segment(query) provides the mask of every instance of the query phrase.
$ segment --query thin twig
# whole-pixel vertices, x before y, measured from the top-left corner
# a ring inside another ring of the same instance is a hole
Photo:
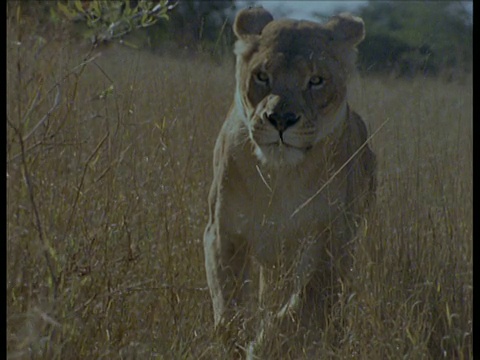
[[[100,141],[85,163],[81,179],[79,184],[77,188],[77,192],[69,219],[67,223],[67,229],[70,228],[70,225],[74,215],[75,214],[77,205],[86,174],[89,165],[94,156],[95,156],[109,135],[108,131],[103,138]]]
[[[52,106],[38,123],[32,128],[28,134],[23,137],[23,141],[25,141],[36,131],[38,127],[46,121],[50,116],[53,111],[59,106],[60,102],[60,88],[58,84],[56,84],[57,90],[57,94],[56,94],[53,106]]]
[[[76,70],[77,68],[84,67],[89,63],[95,60],[102,55],[100,54],[102,53],[98,53],[96,54],[90,58],[85,60],[71,69],[68,73],[64,78],[65,78]],[[91,51],[90,52],[88,55],[90,55]],[[83,69],[82,70],[83,72]]]
[[[25,184],[26,184],[31,205],[33,210],[35,223],[39,238],[43,246],[43,252],[47,266],[49,270],[53,291],[53,299],[57,299],[57,277],[53,262],[52,256],[50,252],[51,247],[48,241],[44,235],[42,224],[35,199],[33,187],[31,181],[26,158],[26,155],[23,138],[21,131],[7,119],[7,123],[10,125],[17,135],[19,140],[21,151],[20,153],[23,167]]]

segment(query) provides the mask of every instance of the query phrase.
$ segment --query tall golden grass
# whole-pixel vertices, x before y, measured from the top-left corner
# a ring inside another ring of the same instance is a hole
[[[213,316],[204,273],[202,235],[206,220],[206,196],[211,179],[211,159],[213,143],[232,100],[234,83],[232,59],[220,62],[180,52],[170,57],[113,46],[92,51],[73,43],[50,40],[11,19],[7,27],[7,355],[11,359],[121,358],[126,359],[223,359],[232,356],[213,335]],[[319,352],[324,359],[472,359],[472,81],[454,82],[421,78],[406,80],[365,76],[353,80],[350,95],[352,107],[362,114],[372,132],[388,118],[387,124],[371,141],[378,158],[379,183],[376,212],[357,241],[352,281],[344,283],[333,304],[327,325],[318,331]]]

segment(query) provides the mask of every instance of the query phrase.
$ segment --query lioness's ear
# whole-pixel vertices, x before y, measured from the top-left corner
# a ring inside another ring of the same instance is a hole
[[[238,38],[242,38],[249,35],[260,35],[263,29],[269,22],[273,21],[273,16],[266,10],[261,7],[254,7],[241,10],[237,15],[234,22],[233,29],[235,34]]]
[[[354,46],[358,44],[364,39],[365,35],[365,29],[363,20],[360,18],[352,15],[348,13],[342,13],[333,17],[324,25],[333,32],[334,39],[342,42],[346,43],[351,46]]]

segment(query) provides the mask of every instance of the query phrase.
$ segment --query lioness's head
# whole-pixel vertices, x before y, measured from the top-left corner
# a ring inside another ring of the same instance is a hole
[[[327,136],[342,125],[347,116],[346,87],[348,77],[355,67],[356,51],[355,47],[364,37],[364,25],[361,19],[348,14],[341,14],[332,18],[325,24],[285,19],[274,20],[271,14],[262,8],[253,8],[240,11],[235,19],[234,32],[238,39],[235,45],[235,53],[237,57],[236,82],[236,105],[242,113],[258,158],[265,163],[276,165],[300,163],[306,154]]]

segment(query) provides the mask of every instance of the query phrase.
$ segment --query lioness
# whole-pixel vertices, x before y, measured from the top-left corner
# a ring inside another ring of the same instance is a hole
[[[361,117],[350,109],[346,99],[348,79],[355,67],[356,46],[364,37],[364,25],[361,19],[348,14],[335,15],[324,25],[310,21],[274,20],[271,14],[262,8],[250,8],[239,12],[234,22],[236,65],[236,89],[233,103],[217,139],[214,151],[214,174],[209,196],[209,221],[204,234],[205,266],[213,305],[215,326],[226,325],[243,310],[252,258],[263,267],[272,268],[293,269],[288,294],[276,313],[277,318],[300,311],[312,298],[318,284],[314,279],[336,262],[335,256],[344,256],[343,248],[352,238],[358,224],[357,217],[362,214],[375,190],[375,156],[367,145],[367,129]],[[308,318],[315,306],[309,308]]]

